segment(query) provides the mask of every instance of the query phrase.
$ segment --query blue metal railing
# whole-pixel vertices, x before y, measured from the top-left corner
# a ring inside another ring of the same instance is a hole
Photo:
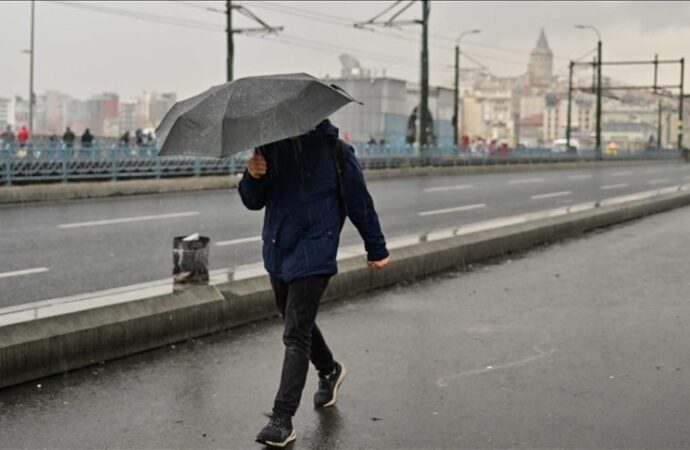
[[[0,183],[6,185],[59,181],[64,182],[90,180],[118,180],[140,178],[157,178],[188,176],[223,175],[240,173],[244,170],[250,151],[244,152],[225,159],[197,157],[159,157],[154,146],[128,147],[68,147],[63,144],[19,147],[13,146],[0,150]],[[421,149],[413,146],[357,145],[356,150],[358,158],[363,167],[368,169],[381,168],[413,167],[423,165],[437,165],[441,166],[462,165],[529,163],[593,160],[595,155],[593,150],[574,153],[553,153],[547,148],[527,148],[510,151],[480,152],[460,151],[454,146],[436,146]],[[619,152],[615,155],[603,154],[604,159],[611,160],[675,159],[680,157],[680,152],[675,149],[649,152]]]

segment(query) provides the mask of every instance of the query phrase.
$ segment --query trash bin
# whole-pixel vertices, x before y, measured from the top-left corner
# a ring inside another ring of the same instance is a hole
[[[176,237],[173,240],[173,271],[174,289],[179,289],[191,285],[208,285],[209,281],[208,263],[209,257],[209,248],[210,238],[195,233],[191,235]]]

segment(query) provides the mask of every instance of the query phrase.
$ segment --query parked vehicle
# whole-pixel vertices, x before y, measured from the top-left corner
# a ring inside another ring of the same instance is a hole
[[[551,148],[551,153],[579,153],[580,147],[578,140],[574,139],[570,139],[570,148],[568,148],[566,139],[555,139]]]

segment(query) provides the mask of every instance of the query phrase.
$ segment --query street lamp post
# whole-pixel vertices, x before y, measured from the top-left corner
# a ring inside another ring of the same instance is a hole
[[[30,38],[30,50],[22,50],[22,53],[28,54],[30,57],[29,90],[29,121],[28,126],[30,139],[33,138],[34,92],[34,34],[35,12],[35,1],[31,0],[31,15]]]
[[[476,34],[481,32],[480,28],[462,32],[456,41],[455,50],[455,68],[454,91],[454,106],[453,117],[454,139],[454,143],[457,148],[459,146],[459,142],[458,138],[460,133],[459,118],[459,99],[460,57],[460,41],[465,35],[472,34]]]
[[[596,115],[596,146],[595,150],[596,154],[596,159],[602,159],[601,138],[602,94],[602,78],[601,74],[602,66],[602,40],[600,32],[595,27],[587,25],[575,25],[575,28],[582,29],[589,29],[595,32],[597,36],[597,70]]]

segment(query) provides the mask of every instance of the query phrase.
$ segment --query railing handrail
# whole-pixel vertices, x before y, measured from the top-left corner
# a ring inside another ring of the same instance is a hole
[[[137,178],[157,178],[183,176],[225,175],[243,172],[251,151],[243,152],[224,159],[191,156],[159,157],[157,148],[151,145],[133,146],[112,145],[104,147],[98,145],[70,147],[65,145],[53,146],[18,145],[14,144],[0,148],[0,184],[9,185],[21,183],[60,181],[65,182],[81,180],[114,180]],[[365,145],[355,146],[358,159],[364,168],[390,168],[425,165],[462,165],[557,162],[595,160],[595,150],[585,150],[569,153],[556,153],[547,148],[522,148],[514,150],[498,149],[475,152],[453,146],[430,146],[421,148],[409,145]],[[648,160],[681,158],[681,152],[675,150],[664,150],[632,152],[619,150],[614,154],[604,153],[604,159],[625,160]]]

